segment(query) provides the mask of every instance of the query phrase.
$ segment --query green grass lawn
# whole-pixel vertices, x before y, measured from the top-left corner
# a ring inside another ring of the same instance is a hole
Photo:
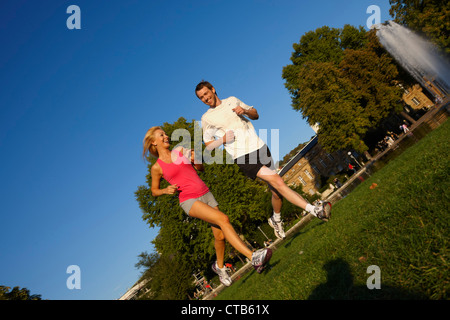
[[[450,151],[449,143],[450,125],[447,121],[362,183],[349,195],[335,204],[332,211],[332,219],[327,223],[315,219],[299,232],[282,242],[274,253],[268,269],[261,274],[251,271],[218,295],[216,299],[274,299],[278,300],[297,299],[448,299],[449,277],[448,231]],[[381,273],[381,289],[368,289],[366,283],[371,274],[366,269],[372,265],[379,266]],[[374,183],[378,184],[373,190],[369,187]]]

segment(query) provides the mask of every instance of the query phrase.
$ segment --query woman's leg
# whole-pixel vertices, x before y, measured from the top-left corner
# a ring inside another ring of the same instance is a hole
[[[190,217],[198,218],[212,224],[219,226],[221,231],[228,242],[238,251],[242,254],[246,256],[250,260],[252,260],[252,252],[239,237],[230,223],[228,218],[225,214],[218,210],[200,201],[196,201],[192,206],[189,212]]]

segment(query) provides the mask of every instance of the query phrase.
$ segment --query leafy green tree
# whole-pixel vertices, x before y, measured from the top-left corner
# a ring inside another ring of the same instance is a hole
[[[161,255],[149,266],[145,273],[146,274],[145,278],[149,280],[145,285],[146,293],[138,298],[142,300],[183,300],[187,298],[187,294],[193,287],[193,279],[191,269],[191,267],[177,255]]]
[[[344,56],[339,65],[342,76],[349,80],[352,85],[352,90],[358,101],[358,104],[364,109],[364,114],[368,121],[368,127],[377,127],[381,121],[388,116],[392,111],[397,112],[401,111],[402,107],[399,101],[402,91],[399,87],[395,85],[398,74],[398,70],[391,57],[381,46],[375,32],[372,31],[367,33],[366,37],[368,41],[365,47],[358,49],[348,49],[344,51]]]
[[[30,290],[26,288],[21,289],[17,286],[12,289],[10,287],[4,286],[0,286],[0,300],[41,300],[41,295],[33,294],[35,295],[30,295]]]
[[[450,39],[448,35],[450,34],[450,1],[434,0],[423,0],[419,1],[415,0],[390,0],[391,7],[389,11],[390,15],[394,17],[396,22],[404,25],[416,31],[425,35],[433,42],[448,54],[450,54]]]
[[[398,111],[401,106],[398,102],[401,98],[400,91],[395,85],[394,80],[397,75],[397,69],[392,60],[381,47],[374,33],[366,33],[362,27],[357,28],[347,25],[340,29],[330,28],[325,26],[314,31],[307,32],[294,47],[291,59],[292,63],[284,67],[282,77],[286,80],[285,85],[291,95],[293,109],[301,112],[302,116],[312,125],[319,123],[319,143],[329,152],[341,149],[354,149],[360,152],[368,150],[364,138],[369,128],[376,126],[393,111]]]
[[[150,253],[150,254],[145,251],[141,253],[138,257],[138,262],[134,266],[138,269],[144,269],[144,273],[148,270],[150,269],[157,263],[160,256],[156,253]]]

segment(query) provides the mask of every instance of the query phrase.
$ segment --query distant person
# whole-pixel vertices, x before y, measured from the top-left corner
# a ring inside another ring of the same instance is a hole
[[[234,272],[236,271],[232,264],[230,263],[226,263],[225,266],[227,268],[231,271],[229,272]]]
[[[247,105],[234,96],[221,100],[218,96],[214,87],[208,81],[202,81],[195,88],[196,96],[210,108],[202,116],[203,139],[208,150],[212,150],[223,145],[243,173],[248,177],[254,180],[258,177],[267,182],[272,194],[273,215],[268,219],[268,223],[272,227],[277,238],[284,239],[285,235],[281,218],[281,210],[283,197],[293,204],[303,209],[322,220],[328,221],[331,215],[331,203],[325,202],[316,208],[285,184],[282,178],[276,173],[274,163],[269,148],[258,136],[250,120],[257,120],[260,116],[255,108]]]
[[[349,170],[353,171],[353,173],[356,173],[356,170],[354,166],[350,163],[348,165]]]
[[[336,187],[337,188],[343,187],[342,186],[342,184],[338,178],[335,178],[333,181]]]
[[[400,127],[401,129],[405,134],[409,132],[410,131],[406,124],[402,124]]]
[[[266,263],[270,260],[272,253],[271,249],[263,249],[252,252],[239,237],[230,223],[228,217],[219,210],[217,202],[207,186],[199,177],[195,169],[203,171],[203,165],[194,163],[194,151],[178,147],[173,150],[169,150],[169,138],[161,128],[156,126],[149,129],[146,134],[143,143],[143,154],[144,158],[148,153],[158,158],[156,162],[151,168],[151,191],[153,196],[172,195],[177,193],[181,207],[189,216],[203,220],[210,224],[215,238],[216,261],[212,266],[213,271],[217,273],[222,284],[229,287],[232,282],[224,266],[225,239],[238,251],[249,259],[258,273],[262,271]],[[160,181],[163,177],[170,185],[164,189],[160,189]]]

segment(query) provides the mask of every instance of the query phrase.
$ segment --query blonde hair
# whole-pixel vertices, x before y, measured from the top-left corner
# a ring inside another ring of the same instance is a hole
[[[148,153],[149,153],[155,157],[158,157],[159,155],[155,145],[151,145],[154,141],[154,135],[155,131],[159,129],[161,130],[163,129],[159,126],[155,126],[155,127],[150,128],[145,135],[143,142],[143,153],[142,155],[144,159],[146,158],[147,154]]]

